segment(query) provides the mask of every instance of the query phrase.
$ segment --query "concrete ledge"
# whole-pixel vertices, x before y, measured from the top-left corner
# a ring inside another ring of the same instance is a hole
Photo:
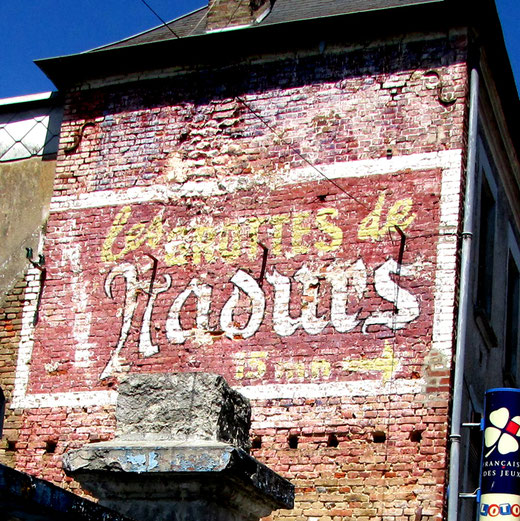
[[[289,482],[252,457],[243,450],[223,443],[198,441],[191,443],[184,442],[136,443],[119,440],[117,441],[89,445],[65,455],[63,461],[65,470],[75,477],[84,486],[100,499],[107,499],[111,497],[125,497],[136,484],[142,492],[150,486],[150,491],[157,499],[157,495],[171,498],[180,487],[186,489],[182,484],[199,482],[204,483],[204,490],[199,491],[204,496],[209,489],[209,483],[213,481],[217,488],[224,488],[231,482],[236,493],[238,487],[252,500],[253,496],[262,496],[262,502],[271,510],[282,508],[293,508],[294,486]]]

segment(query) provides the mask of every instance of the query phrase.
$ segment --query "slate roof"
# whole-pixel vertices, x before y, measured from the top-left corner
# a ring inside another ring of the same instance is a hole
[[[335,16],[353,14],[423,4],[442,3],[446,0],[276,0],[269,14],[254,26],[265,26],[305,20],[320,19]],[[206,18],[209,8],[206,6],[180,17],[168,23],[168,28],[163,25],[128,38],[93,50],[93,51],[124,47],[173,39],[204,34],[206,29]]]
[[[197,70],[202,67],[219,67],[242,60],[248,56],[317,48],[325,38],[328,44],[363,41],[369,38],[384,38],[412,32],[446,32],[455,27],[466,27],[479,38],[473,42],[473,50],[484,49],[501,100],[514,142],[520,144],[520,102],[502,34],[500,22],[494,0],[273,0],[272,11],[257,23],[237,29],[206,32],[207,6],[169,22],[168,27],[160,26],[112,44],[78,54],[44,59],[35,62],[59,89],[64,90],[111,78],[111,81],[139,81],[142,72],[167,71],[173,67]]]

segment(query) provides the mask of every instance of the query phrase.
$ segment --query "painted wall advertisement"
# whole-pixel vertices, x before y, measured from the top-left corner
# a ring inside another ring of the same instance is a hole
[[[41,289],[37,272],[27,291],[15,395],[17,407],[84,403],[88,394],[96,405],[113,399],[113,388],[121,374],[132,372],[219,371],[232,385],[245,386],[296,386],[308,383],[325,386],[343,382],[375,388],[397,379],[411,387],[419,381],[439,320],[432,324],[435,298],[452,292],[443,282],[452,268],[436,258],[439,251],[454,251],[453,235],[441,240],[438,229],[441,218],[441,169],[433,167],[428,155],[427,168],[403,169],[377,162],[378,167],[397,170],[385,173],[373,167],[368,190],[366,177],[352,174],[348,165],[334,165],[339,190],[331,192],[330,183],[298,176],[296,171],[278,187],[229,190],[223,194],[199,189],[167,202],[157,199],[157,188],[128,193],[121,202],[121,192],[92,194],[53,206],[46,236],[46,282]]]
[[[505,389],[491,389],[486,394],[485,408],[484,435],[481,482],[481,496],[479,514],[479,520],[485,520],[496,518],[502,520],[520,519],[520,445],[519,441],[520,433],[520,389]]]

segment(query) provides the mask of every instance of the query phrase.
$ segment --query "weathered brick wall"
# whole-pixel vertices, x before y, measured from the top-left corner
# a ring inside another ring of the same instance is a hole
[[[220,2],[217,0],[209,2],[206,27],[208,31],[215,30],[219,30],[242,25],[250,25],[266,10],[270,8],[270,2],[267,0],[252,0],[240,2]]]
[[[297,501],[294,509],[279,515],[283,519],[399,519],[414,520],[420,508],[425,519],[438,519],[442,510],[446,461],[444,452],[446,433],[446,399],[443,395],[435,403],[429,394],[401,395],[285,400],[275,401],[261,401],[256,404],[258,411],[256,435],[261,438],[262,448],[253,452],[257,458],[279,471],[295,484]],[[288,442],[290,436],[297,438],[297,448],[290,448]]]
[[[3,391],[5,399],[8,405],[12,403],[12,393],[14,386],[15,373],[22,319],[21,320],[27,283],[23,280],[16,284],[3,298],[4,305],[0,310],[0,386]],[[2,439],[0,445],[0,462],[14,466],[15,451],[21,425],[22,411],[6,407],[4,414]]]
[[[444,488],[457,238],[466,78],[463,37],[402,42],[342,53],[338,48],[319,56],[288,57],[154,82],[71,93],[67,103],[54,193],[45,246],[47,274],[39,306],[37,293],[25,293],[26,304],[6,351],[18,353],[17,377],[4,380],[13,410],[21,413],[14,460],[18,468],[61,482],[61,453],[86,443],[110,439],[114,432],[113,407],[119,374],[130,372],[207,371],[219,373],[253,400],[254,455],[297,484],[296,510],[275,515],[281,519],[414,519],[420,507],[426,520],[441,516]],[[67,153],[66,149],[81,134],[80,146]]]

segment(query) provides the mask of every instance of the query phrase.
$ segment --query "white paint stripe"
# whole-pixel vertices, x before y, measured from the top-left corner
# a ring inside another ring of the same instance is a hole
[[[24,400],[27,390],[34,340],[33,338],[34,330],[33,322],[39,291],[35,286],[37,282],[40,272],[35,268],[30,268],[27,273],[26,277],[27,287],[25,293],[25,301],[22,314],[22,326],[19,346],[17,363],[11,408],[25,407]]]
[[[442,168],[441,205],[441,222],[438,232],[451,234],[456,231],[458,216],[462,150],[454,150],[435,153],[418,154],[387,159],[361,161],[323,166],[322,171],[331,179],[366,176],[398,172],[406,169],[419,170]],[[116,391],[98,391],[26,395],[32,353],[34,328],[32,322],[37,294],[26,296],[22,319],[22,327],[12,404],[12,408],[69,407],[92,405],[110,405],[116,403]],[[298,397],[357,396],[410,393],[422,392],[425,382],[419,380],[392,380],[384,384],[380,381],[341,382],[311,384],[279,384],[239,387],[240,392],[253,399],[294,398]],[[455,292],[456,246],[456,236],[439,237],[435,289],[435,306],[432,349],[446,356],[445,364],[449,364],[454,316],[452,310]],[[136,188],[123,191],[108,191],[77,197],[55,198],[53,211],[59,211],[160,200],[154,197],[169,197],[169,193],[176,193],[175,198],[193,195],[219,195],[206,193],[204,187],[211,187],[224,193],[245,188],[234,179],[223,192],[216,182],[204,183],[186,183],[183,191],[167,187]],[[274,187],[324,179],[311,168],[302,168],[275,180]],[[39,273],[29,271],[28,278],[37,287],[36,277]]]
[[[117,190],[110,190],[74,195],[53,197],[51,204],[51,212],[78,210],[97,207],[116,206],[152,202],[161,202],[165,203],[189,197],[210,197],[229,194],[267,184],[271,190],[300,183],[323,181],[324,177],[311,167],[305,167],[287,172],[278,173],[271,176],[231,177],[208,181],[193,181],[175,185],[156,185],[148,187],[134,187]],[[396,173],[408,170],[423,170],[435,168],[453,168],[455,163],[460,164],[461,150],[450,150],[446,151],[398,156],[386,160],[386,158],[345,162],[328,165],[318,165],[319,170],[329,179],[355,178]]]
[[[251,400],[280,399],[313,398],[340,397],[345,396],[355,397],[392,395],[420,393],[423,389],[425,384],[423,379],[405,380],[390,380],[385,384],[380,380],[365,380],[349,382],[340,382],[288,384],[272,384],[252,386],[235,387],[233,388]]]
[[[457,241],[456,235],[459,217],[462,164],[462,153],[460,152],[454,159],[451,167],[443,169],[441,181],[440,215],[439,234],[445,234],[439,237],[437,245],[437,258],[435,278],[434,309],[434,317],[431,352],[442,354],[443,369],[450,369],[453,345],[455,293],[456,289]]]
[[[13,400],[12,408],[46,408],[67,407],[72,408],[76,407],[97,406],[115,405],[117,398],[117,391],[91,391],[89,392],[81,392],[49,393],[27,395],[18,399],[15,405]]]

